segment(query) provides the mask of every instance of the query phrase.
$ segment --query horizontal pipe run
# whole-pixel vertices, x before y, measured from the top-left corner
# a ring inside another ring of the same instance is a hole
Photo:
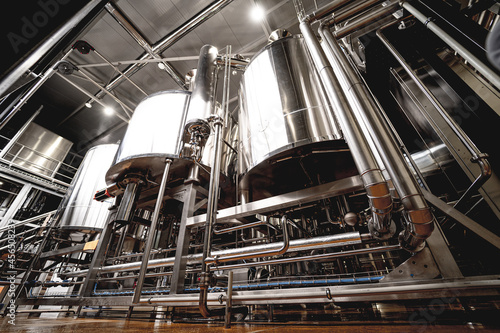
[[[210,265],[219,264],[217,263],[231,261],[258,258],[269,256],[284,255],[288,250],[290,245],[289,239],[288,224],[288,220],[286,216],[281,217],[281,226],[283,234],[283,239],[282,246],[278,249],[267,249],[257,252],[247,253],[249,254],[242,253],[226,256],[221,257],[213,255],[205,259],[205,264]]]
[[[213,270],[231,269],[262,266],[278,264],[290,263],[307,261],[332,259],[351,256],[357,255],[378,253],[398,250],[402,249],[400,245],[391,245],[389,246],[385,246],[370,248],[366,248],[353,250],[334,253],[327,253],[323,254],[299,257],[286,258],[262,261],[260,262],[252,262],[240,264],[228,265],[213,267]]]
[[[332,285],[356,283],[373,283],[382,280],[383,276],[370,276],[368,277],[336,278],[309,280],[298,280],[280,281],[260,283],[255,283],[243,285],[233,285],[233,290],[241,290],[283,287],[295,287],[300,286],[309,287],[319,285]],[[120,296],[133,294],[133,291],[106,291],[102,292],[94,292],[93,296]],[[146,290],[142,292],[142,295],[153,294],[170,293],[170,289],[158,289],[156,290]],[[228,289],[224,287],[212,287],[214,288],[208,288],[209,293],[222,292]],[[198,292],[201,288],[186,288],[184,292]]]
[[[306,251],[315,249],[319,249],[349,245],[359,244],[367,237],[364,235],[360,235],[359,232],[350,232],[341,234],[317,237],[313,238],[291,240],[289,247],[288,252]],[[283,242],[276,242],[278,243],[262,244],[241,248],[227,250],[215,251],[210,254],[213,256],[217,256],[221,258],[226,255],[231,255],[245,253],[259,252],[265,249],[276,249],[282,247]],[[130,263],[101,267],[99,270],[101,274],[122,271],[128,271],[137,270],[141,267],[141,262]],[[173,266],[175,257],[155,259],[149,261],[148,265],[148,269],[152,268]],[[191,254],[186,257],[188,264],[196,264],[201,262],[202,254]],[[81,271],[69,272],[64,275],[68,276],[85,276],[88,270],[79,270]]]
[[[360,17],[355,19],[351,21],[346,25],[342,27],[334,32],[335,37],[339,39],[343,38],[354,32],[371,24],[387,16],[392,14],[399,9],[399,1],[392,1],[390,4],[386,5],[383,4],[374,9],[367,11],[365,15],[361,15]],[[331,20],[330,24],[335,22],[339,18],[336,18]]]
[[[251,228],[258,226],[266,225],[269,223],[266,221],[258,221],[251,223],[243,224],[233,227],[222,229],[216,230],[215,228],[213,231],[216,235],[229,233],[240,230]]]

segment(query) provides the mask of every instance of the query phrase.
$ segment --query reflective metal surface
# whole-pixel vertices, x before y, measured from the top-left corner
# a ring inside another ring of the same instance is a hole
[[[318,75],[305,48],[303,39],[298,37],[292,37],[279,40],[269,45],[253,58],[243,76],[241,81],[239,122],[240,126],[241,166],[240,170],[244,173],[271,156],[290,148],[315,142],[338,139],[342,137],[331,108],[324,91],[320,83]]]
[[[30,123],[26,130],[11,147],[4,156],[5,159],[36,173],[48,176],[53,176],[57,171],[74,143],[34,123]]]
[[[121,180],[127,173],[136,172],[148,173],[148,177],[159,182],[165,166],[165,159],[170,158],[174,160],[171,170],[171,178],[187,178],[189,166],[192,162],[189,156],[185,156],[181,154],[183,131],[190,100],[190,92],[184,91],[170,90],[153,94],[146,98],[138,105],[128,126],[126,134],[120,144],[114,163],[106,175],[106,182],[110,184]],[[234,173],[235,153],[228,145],[224,144],[222,149],[223,159],[221,167],[222,173],[228,175]],[[206,173],[211,165],[211,157],[213,146],[213,132],[207,139],[200,163],[204,166],[206,170],[200,170],[203,178],[207,177]],[[235,144],[237,135],[237,124],[230,119],[228,127],[224,129],[223,136],[226,142]]]
[[[341,139],[342,135],[316,70],[306,49],[304,41],[301,37],[295,36],[280,39],[268,45],[255,56],[247,67],[241,81],[239,122],[240,130],[240,154],[239,165],[241,174],[252,173],[260,174],[262,170],[253,169],[261,163],[278,154],[280,160],[288,158],[296,153],[292,149],[316,143]],[[266,169],[274,166],[267,165]]]
[[[350,232],[341,234],[316,237],[312,238],[290,240],[287,252],[291,252],[306,251],[314,249],[325,249],[335,247],[339,247],[347,245],[359,244],[362,242],[360,232]],[[282,242],[275,242],[277,243],[261,244],[239,248],[214,251],[210,254],[214,257],[222,258],[226,256],[237,254],[247,254],[259,252],[263,250],[275,250],[281,248],[283,244]],[[135,270],[141,266],[141,262],[131,262],[133,263],[120,264],[109,266],[105,266],[101,268],[101,272],[113,272]],[[174,266],[175,257],[164,258],[149,260],[147,268]],[[190,254],[186,257],[189,264],[199,263],[202,259],[202,253]],[[86,274],[88,270],[74,271],[66,275],[70,276],[82,276]]]
[[[125,135],[118,149],[114,164],[106,174],[106,182],[110,184],[119,180],[129,172],[149,172],[150,178],[155,178],[162,174],[166,158],[178,159],[180,150],[180,139],[190,96],[189,92],[172,90],[157,93],[145,98],[137,107],[130,122]]]
[[[94,194],[105,186],[105,174],[108,167],[112,162],[118,147],[119,146],[114,144],[96,146],[88,151],[63,200],[61,205],[62,213],[59,226],[62,229],[73,229],[82,231],[89,230],[95,230],[100,231],[104,227],[108,214],[108,208],[112,205],[112,200],[100,202],[93,200]]]

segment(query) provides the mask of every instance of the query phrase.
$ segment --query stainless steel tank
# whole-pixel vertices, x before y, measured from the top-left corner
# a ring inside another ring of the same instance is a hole
[[[240,93],[239,129],[240,133],[239,170],[243,176],[242,189],[249,187],[263,189],[270,194],[291,189],[290,187],[279,189],[283,182],[314,183],[318,182],[316,173],[327,165],[332,171],[336,167],[348,167],[350,175],[355,174],[351,167],[352,162],[333,111],[302,37],[294,36],[279,39],[269,44],[252,58],[241,80]],[[340,178],[340,173],[332,178]],[[347,159],[350,163],[342,163]]]
[[[95,201],[93,198],[95,193],[106,186],[105,179],[105,175],[115,156],[118,146],[117,144],[108,144],[94,147],[89,150],[85,156],[61,204],[62,213],[59,224],[60,229],[66,229],[82,231],[101,231],[105,225],[108,214],[108,209],[113,202],[113,198],[102,202]]]
[[[178,159],[181,146],[182,132],[190,97],[190,92],[171,90],[156,93],[147,97],[139,103],[135,110],[124,137],[121,142],[114,163],[105,176],[108,184],[121,180],[127,173],[141,171],[148,171],[150,179],[154,179],[163,173],[166,158]]]
[[[166,157],[174,160],[170,168],[169,179],[186,179],[189,174],[189,169],[193,162],[188,154],[182,156],[181,151],[186,151],[183,147],[183,132],[190,100],[190,92],[186,91],[169,90],[153,94],[141,101],[135,110],[124,137],[120,144],[114,163],[106,174],[106,181],[108,185],[122,180],[127,174],[139,172],[147,175],[150,180],[158,182],[164,170]],[[208,138],[199,163],[203,166],[200,170],[200,177],[202,181],[208,179],[212,156],[213,138],[213,133]],[[222,175],[230,175],[234,173],[235,155],[230,147],[224,144],[223,149],[224,160],[221,166]],[[236,123],[229,121],[229,126],[225,129],[224,136],[226,142],[233,142],[231,135],[237,134]],[[228,188],[228,184],[223,184],[223,188]],[[227,182],[228,178],[223,177],[223,181]]]

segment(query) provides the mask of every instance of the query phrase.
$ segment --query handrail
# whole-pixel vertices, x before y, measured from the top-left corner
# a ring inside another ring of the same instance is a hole
[[[54,210],[49,212],[41,214],[37,216],[26,219],[27,220],[20,221],[12,225],[12,224],[8,226],[1,228],[0,229],[0,233],[1,233],[9,229],[15,228],[22,225],[29,223],[34,222],[40,219],[49,217],[50,216],[56,213],[57,210]]]

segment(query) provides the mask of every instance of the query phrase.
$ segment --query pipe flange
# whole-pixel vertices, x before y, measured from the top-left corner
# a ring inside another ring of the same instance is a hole
[[[428,23],[430,23],[436,21],[433,17],[427,17],[426,21],[424,22],[424,26],[427,27]]]
[[[386,240],[392,238],[396,232],[396,226],[395,222],[391,219],[389,226],[387,231],[383,231],[377,230],[373,221],[373,217],[372,216],[368,222],[368,228],[371,235],[375,238],[381,240]]]

